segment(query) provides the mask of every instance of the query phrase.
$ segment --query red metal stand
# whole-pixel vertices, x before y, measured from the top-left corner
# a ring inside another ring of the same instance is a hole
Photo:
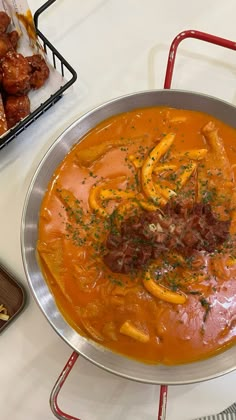
[[[67,414],[60,409],[58,405],[58,396],[63,385],[71,371],[75,363],[79,356],[79,354],[78,353],[74,351],[71,355],[61,373],[54,386],[50,396],[50,406],[52,411],[55,416],[56,417],[61,420],[80,420],[79,418],[71,416],[72,415]]]
[[[54,386],[50,396],[50,406],[52,411],[56,418],[60,420],[82,420],[78,418],[70,415],[64,412],[59,408],[58,401],[58,397],[60,392],[63,385],[70,373],[80,354],[74,351],[71,355],[62,371],[57,380]],[[167,397],[168,387],[165,385],[161,385],[160,390],[158,416],[157,420],[165,420],[166,416],[166,411]]]
[[[170,89],[171,85],[174,67],[177,50],[178,47],[181,42],[182,41],[187,38],[192,38],[196,39],[217,45],[232,50],[236,50],[236,42],[219,37],[206,33],[195,30],[187,30],[178,34],[173,41],[170,48],[169,53],[166,70],[166,73],[164,85],[164,89]]]
[[[159,397],[159,401],[158,416],[157,420],[165,420],[166,418],[167,399],[168,393],[168,386],[166,385],[161,385],[160,390]]]
[[[173,41],[170,48],[169,53],[166,70],[166,73],[164,85],[164,89],[170,89],[171,85],[177,49],[179,45],[184,39],[188,38],[192,38],[196,39],[217,45],[221,46],[228,49],[236,50],[236,43],[232,41],[226,39],[202,32],[194,30],[186,30],[177,35]],[[64,383],[72,369],[75,363],[79,356],[77,352],[73,352],[55,384],[50,397],[50,404],[53,414],[60,420],[81,420],[77,418],[63,412],[59,407],[57,401],[59,393]],[[161,385],[160,389],[158,415],[157,420],[166,420],[166,415],[167,399],[168,389],[167,385]]]

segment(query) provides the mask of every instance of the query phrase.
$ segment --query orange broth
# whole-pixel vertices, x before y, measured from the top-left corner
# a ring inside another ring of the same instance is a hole
[[[129,157],[133,155],[143,160],[165,135],[171,132],[175,133],[175,138],[170,150],[162,159],[162,163],[168,163],[172,153],[175,164],[175,154],[186,150],[208,148],[201,130],[210,120],[215,124],[223,141],[228,160],[233,174],[236,157],[236,130],[211,116],[200,112],[172,109],[164,107],[151,107],[121,114],[105,120],[89,132],[80,143],[75,145],[56,170],[45,194],[40,211],[37,251],[42,270],[59,309],[68,323],[81,334],[118,353],[149,363],[177,364],[195,361],[211,356],[235,343],[236,331],[236,260],[233,254],[234,228],[231,229],[230,247],[212,254],[201,252],[201,268],[188,266],[188,272],[192,273],[189,281],[184,280],[186,267],[179,268],[179,282],[176,289],[183,290],[187,297],[185,304],[174,304],[155,297],[145,289],[142,278],[143,272],[128,274],[114,273],[104,264],[100,248],[106,239],[109,228],[108,220],[111,213],[122,203],[122,199],[97,202],[108,213],[108,219],[90,207],[89,198],[92,187],[99,185],[103,188],[125,190],[139,194],[141,190],[139,169],[134,167]],[[234,196],[234,176],[230,187],[222,174],[214,172],[218,164],[218,159],[208,152],[208,173],[204,166],[205,159],[197,162],[198,172],[192,175],[181,194],[196,186],[198,176],[202,176],[202,180],[210,174],[211,180],[219,197],[223,190],[230,188],[230,196]],[[121,325],[127,320],[149,336],[148,342],[142,342],[120,332]],[[234,209],[227,196],[220,204],[213,202],[213,208],[222,219],[228,214],[233,223]],[[80,157],[87,148],[96,154],[93,161],[85,162]],[[156,181],[166,186],[170,181],[160,175]],[[101,144],[106,145],[103,150],[98,148]],[[213,170],[209,173],[209,164]]]

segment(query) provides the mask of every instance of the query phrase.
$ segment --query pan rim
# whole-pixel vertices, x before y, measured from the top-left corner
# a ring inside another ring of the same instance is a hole
[[[215,101],[220,104],[226,106],[236,112],[235,106],[227,102],[206,94],[198,93],[186,90],[174,90],[159,89],[155,90],[147,90],[123,95],[107,101],[88,111],[79,117],[71,124],[59,135],[48,149],[40,161],[29,184],[24,203],[21,221],[21,229],[20,236],[22,260],[28,284],[37,304],[50,324],[59,336],[71,347],[83,357],[97,366],[109,372],[130,380],[150,384],[182,385],[205,381],[216,378],[236,370],[236,359],[233,366],[229,366],[215,373],[208,374],[204,372],[204,364],[210,360],[214,360],[217,366],[217,357],[229,351],[230,349],[225,350],[224,352],[202,361],[172,366],[160,365],[150,365],[140,362],[135,361],[125,356],[120,355],[98,345],[91,340],[81,336],[64,320],[58,308],[56,313],[52,319],[48,314],[42,301],[45,296],[39,296],[37,288],[33,283],[32,276],[29,270],[29,257],[26,251],[29,245],[26,241],[25,234],[28,227],[27,217],[29,208],[30,200],[32,200],[32,194],[40,173],[48,158],[56,148],[66,137],[70,133],[80,124],[87,119],[91,118],[94,114],[103,110],[107,107],[128,99],[138,98],[143,95],[156,95],[160,94],[165,95],[169,94],[174,95],[189,95],[195,98],[204,98],[210,101]],[[112,355],[122,362],[124,359],[135,366],[152,366],[153,370],[157,370],[156,367],[161,367],[160,372],[164,369],[169,371],[171,369],[172,374],[166,380],[155,378],[141,377],[138,375],[122,372],[111,363],[109,367],[102,362],[94,359],[86,349],[86,345],[90,346],[103,354]],[[180,369],[185,369],[189,366],[195,366],[199,369],[202,364],[202,373],[199,377],[191,378],[179,379],[175,377]],[[64,323],[67,325],[69,333],[65,336],[61,329]],[[36,278],[36,283],[40,281],[40,276],[43,277],[38,267],[38,272]],[[78,343],[73,336],[72,332],[80,337],[78,349]],[[46,286],[50,295],[53,299],[51,291]],[[69,149],[65,152],[64,157],[72,146],[70,145]],[[30,255],[32,256],[33,249],[30,249]],[[60,320],[58,329],[57,323],[58,319]],[[48,183],[51,177],[50,176],[46,183]],[[172,375],[175,379],[170,379]],[[77,142],[81,140],[82,135]],[[103,119],[109,118],[105,116]],[[161,104],[156,105],[161,107]],[[135,108],[140,108],[140,105]],[[91,129],[90,127],[87,132]]]

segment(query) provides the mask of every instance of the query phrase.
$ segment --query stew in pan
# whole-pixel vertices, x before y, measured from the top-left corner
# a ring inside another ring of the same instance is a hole
[[[236,130],[204,113],[163,107],[152,107],[121,114],[106,120],[89,132],[67,155],[54,174],[43,200],[39,219],[38,256],[43,273],[59,308],[68,323],[81,334],[121,354],[149,363],[177,364],[195,361],[215,354],[236,341],[236,253],[235,248],[236,216],[236,187],[235,178],[236,156]]]

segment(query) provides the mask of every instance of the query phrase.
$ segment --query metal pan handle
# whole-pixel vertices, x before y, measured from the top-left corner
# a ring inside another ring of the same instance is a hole
[[[178,34],[173,41],[170,47],[169,53],[166,70],[165,80],[164,85],[164,89],[170,89],[171,85],[174,67],[177,50],[178,47],[181,42],[182,41],[187,38],[192,38],[207,42],[213,44],[218,45],[231,50],[236,50],[236,42],[219,37],[206,33],[195,30],[187,30]]]
[[[166,385],[161,385],[160,387],[159,400],[158,415],[157,420],[165,420],[166,418],[167,401],[168,391],[168,386]]]
[[[50,406],[53,413],[56,418],[60,420],[81,420],[78,418],[70,415],[64,412],[59,408],[58,401],[58,396],[63,385],[71,371],[79,356],[79,354],[78,353],[74,351],[71,355],[62,371],[53,388],[50,397]]]
[[[56,382],[52,390],[50,397],[50,405],[52,412],[57,419],[62,420],[80,420],[80,419],[64,412],[60,408],[58,404],[58,397],[61,390],[66,380],[74,366],[80,354],[74,351],[71,355]],[[166,420],[166,413],[167,397],[168,387],[165,385],[161,385],[160,390],[159,400],[158,415],[157,420]]]

